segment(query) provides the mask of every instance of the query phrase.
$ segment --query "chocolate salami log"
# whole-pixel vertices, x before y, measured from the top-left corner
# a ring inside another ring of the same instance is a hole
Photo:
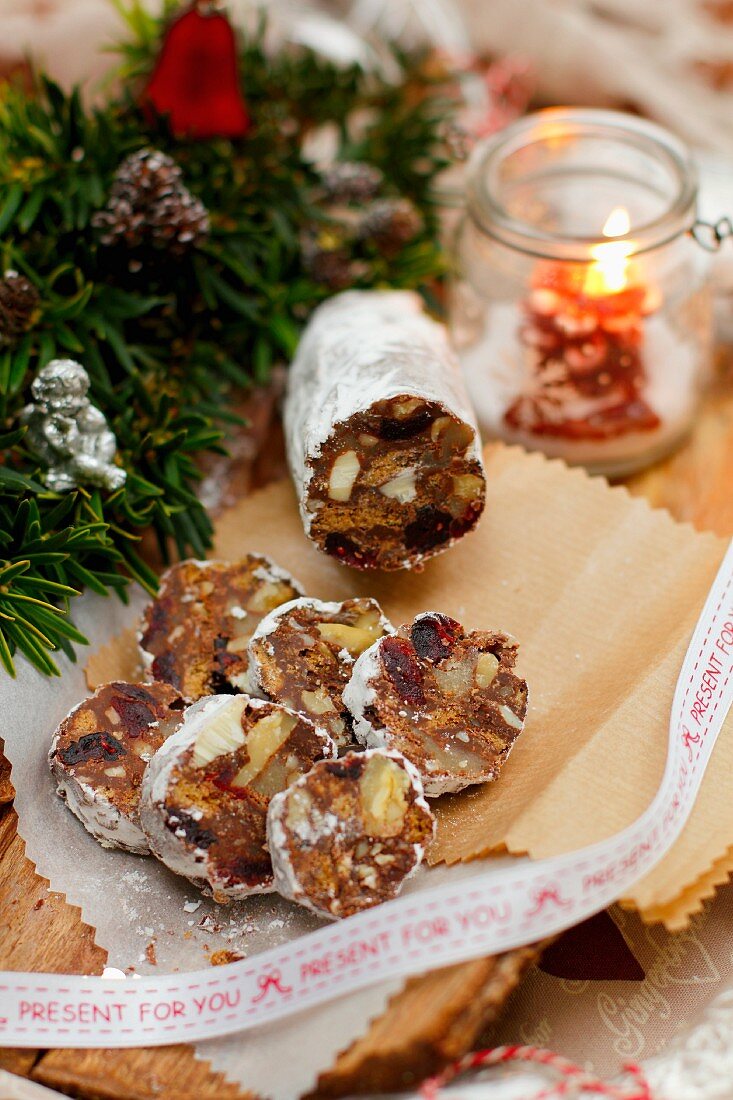
[[[298,495],[305,531],[318,548],[356,569],[411,569],[448,546],[475,526],[484,506],[485,482],[477,430],[455,359],[443,327],[424,314],[419,297],[409,291],[347,291],[317,308],[304,334],[291,368],[284,415],[289,462]]]

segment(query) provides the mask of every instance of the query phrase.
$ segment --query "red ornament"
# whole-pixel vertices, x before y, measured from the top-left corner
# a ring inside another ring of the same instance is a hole
[[[197,2],[171,24],[165,36],[155,68],[141,98],[141,104],[155,114],[167,116],[173,133],[178,137],[207,139],[217,137],[242,137],[248,132],[251,122],[239,84],[235,34],[227,18],[209,3]]]

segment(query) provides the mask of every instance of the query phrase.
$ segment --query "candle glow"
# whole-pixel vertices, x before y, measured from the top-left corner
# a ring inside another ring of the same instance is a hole
[[[628,284],[629,257],[634,249],[634,242],[627,240],[611,241],[596,245],[589,249],[594,260],[589,266],[585,276],[583,290],[589,297],[601,297],[623,291]],[[609,215],[604,225],[602,232],[605,237],[623,237],[630,230],[630,220],[627,210],[623,207],[616,207]]]

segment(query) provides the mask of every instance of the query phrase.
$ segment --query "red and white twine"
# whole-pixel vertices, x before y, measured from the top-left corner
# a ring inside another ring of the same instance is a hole
[[[640,1067],[634,1062],[625,1063],[622,1068],[628,1080],[621,1084],[610,1083],[563,1057],[549,1050],[527,1045],[504,1045],[495,1048],[469,1053],[448,1066],[438,1075],[424,1082],[420,1090],[421,1096],[426,1100],[437,1100],[443,1088],[458,1077],[466,1073],[488,1067],[512,1063],[527,1063],[551,1070],[558,1078],[548,1087],[544,1088],[525,1100],[549,1100],[573,1095],[594,1094],[612,1100],[655,1100]]]

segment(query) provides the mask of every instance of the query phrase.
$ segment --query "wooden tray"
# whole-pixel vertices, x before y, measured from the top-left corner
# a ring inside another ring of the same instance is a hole
[[[490,1026],[504,1006],[507,994],[540,953],[531,947],[437,971],[410,981],[383,1014],[319,1081],[317,1096],[332,1097],[409,1087],[480,1042],[490,1042]],[[65,902],[63,896],[49,892],[47,882],[36,875],[17,834],[8,765],[0,757],[0,969],[43,970],[69,973],[101,973],[107,954],[95,945],[93,931],[81,921],[79,911]],[[222,1100],[248,1095],[195,1058],[188,1046],[134,1050],[36,1051],[0,1049],[0,1067],[76,1097],[136,1100]],[[729,356],[721,356],[717,381],[706,402],[689,441],[676,455],[628,481],[629,490],[669,509],[675,517],[725,536],[733,536],[733,363]],[[237,448],[236,485],[254,489],[282,471],[282,450],[274,414],[275,388],[256,394],[247,407],[253,424],[245,444]],[[230,498],[232,481],[222,489],[222,503]],[[222,471],[217,470],[212,481],[221,479]]]

